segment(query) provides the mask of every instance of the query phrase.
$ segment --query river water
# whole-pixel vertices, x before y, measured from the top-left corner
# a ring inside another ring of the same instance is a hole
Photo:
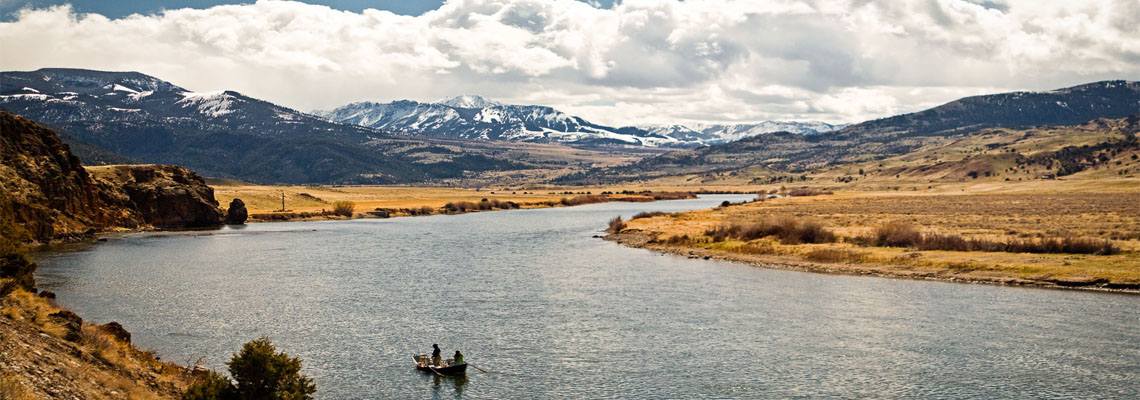
[[[95,245],[40,255],[39,286],[57,292],[61,303],[94,322],[118,321],[134,334],[134,342],[180,364],[204,356],[205,364],[224,371],[224,362],[248,340],[267,334],[285,352],[304,359],[304,372],[317,380],[319,398],[862,398],[1140,398],[1140,296],[829,275],[762,269],[734,263],[691,259],[625,247],[595,238],[610,217],[645,211],[674,211],[705,208],[742,196],[706,196],[700,199],[649,203],[610,203],[575,207],[391,219],[256,224],[207,232],[125,234]],[[410,355],[429,352],[432,343],[440,343],[446,356],[461,348],[470,364],[493,373],[470,369],[467,379],[442,378],[413,370]]]

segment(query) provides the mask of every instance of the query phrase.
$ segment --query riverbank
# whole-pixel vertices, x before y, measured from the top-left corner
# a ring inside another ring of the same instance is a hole
[[[694,188],[639,188],[635,190],[619,187],[564,188],[552,189],[480,189],[392,186],[271,186],[255,185],[238,182],[213,180],[209,182],[219,203],[225,205],[237,198],[243,201],[249,214],[249,222],[261,222],[379,218],[446,214],[446,215],[495,210],[546,208],[610,202],[644,202],[695,198]],[[351,204],[351,210],[338,210],[338,203]]]
[[[814,272],[960,282],[1140,293],[1140,230],[1139,194],[1131,192],[1110,192],[1091,195],[1034,193],[1004,194],[928,194],[847,193],[807,197],[794,197],[630,220],[622,231],[607,238],[625,245],[693,257],[714,258],[743,262],[767,268],[791,269]],[[804,231],[787,234],[779,232],[785,226]]]
[[[0,360],[0,398],[15,400],[54,398],[77,399],[178,399],[193,378],[187,369],[174,363],[160,361],[153,353],[130,346],[130,334],[116,324],[96,325],[84,322],[72,312],[61,308],[52,300],[20,290],[0,298]]]

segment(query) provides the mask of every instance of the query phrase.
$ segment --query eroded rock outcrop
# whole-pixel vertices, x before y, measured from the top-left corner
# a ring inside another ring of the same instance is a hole
[[[97,182],[110,189],[108,194],[116,198],[116,202],[127,203],[137,212],[143,224],[164,228],[201,227],[221,225],[222,214],[214,197],[213,191],[200,176],[183,167],[168,165],[112,165],[110,166],[87,167]]]
[[[198,175],[182,167],[151,165],[127,165],[84,168],[53,130],[21,117],[0,110],[0,215],[25,232],[24,241],[46,241],[84,237],[98,231],[120,228],[132,229],[148,226],[166,228],[211,226],[221,224],[221,213],[212,191]]]
[[[231,202],[227,210],[226,217],[226,223],[236,225],[244,224],[248,218],[248,212],[243,201],[241,199],[235,198]]]

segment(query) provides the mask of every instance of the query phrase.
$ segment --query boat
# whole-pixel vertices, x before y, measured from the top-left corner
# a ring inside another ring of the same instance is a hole
[[[467,363],[454,363],[453,359],[442,360],[439,366],[432,365],[429,355],[419,355],[413,357],[417,369],[426,372],[430,372],[441,375],[452,376],[465,375],[467,367]]]

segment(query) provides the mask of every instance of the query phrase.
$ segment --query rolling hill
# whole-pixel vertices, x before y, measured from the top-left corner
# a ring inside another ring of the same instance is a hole
[[[963,98],[928,110],[855,124],[833,132],[815,135],[775,133],[751,137],[734,142],[665,154],[641,160],[625,166],[594,169],[560,178],[559,183],[603,183],[653,179],[671,175],[704,174],[738,170],[749,167],[794,173],[846,163],[880,159],[905,154],[927,145],[993,128],[1023,129],[1038,126],[1061,126],[1076,125],[1101,118],[1115,119],[1140,114],[1140,82],[1120,81],[1104,81],[1044,92],[1016,92]]]

